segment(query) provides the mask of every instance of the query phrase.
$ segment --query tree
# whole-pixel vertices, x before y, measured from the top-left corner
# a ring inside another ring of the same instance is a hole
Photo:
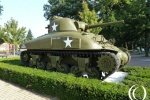
[[[95,11],[95,10],[90,11],[89,7],[88,6],[87,2],[84,1],[82,4],[82,8],[84,9],[80,12],[79,11],[79,16],[81,20],[87,23],[93,25],[91,24],[96,24],[98,21],[98,17]],[[93,27],[92,32],[98,34],[99,33],[101,29],[99,28],[94,28]]]
[[[148,28],[150,25],[150,21],[148,15],[147,17],[146,4],[145,0],[133,0],[128,3],[124,4],[124,9],[122,9],[120,13],[122,16],[122,18],[127,19],[126,22],[125,26],[121,28],[123,29],[121,30],[125,33],[124,34],[122,38],[123,39],[126,41],[123,41],[129,44],[133,44],[142,47],[142,48],[145,47],[145,52],[146,54],[144,55],[148,56],[148,50],[150,47],[148,45],[150,42],[149,40],[148,42],[150,28]],[[143,44],[141,40],[143,40],[145,42],[143,46]]]
[[[138,40],[140,40],[140,38],[144,36],[145,27],[149,26],[148,25],[147,23],[149,22],[148,18],[146,18],[145,9],[146,8],[145,4],[145,0],[111,0],[113,1],[107,0],[98,0],[94,7],[95,7],[96,11],[99,11],[99,17],[105,21],[103,22],[119,20],[125,19],[125,23],[121,25],[121,24],[113,26],[105,27],[101,32],[105,37],[110,38],[114,37],[116,40],[117,45],[126,47],[130,46],[130,48],[133,43],[137,43]]]
[[[52,18],[54,16],[59,16],[72,18],[77,19],[79,19],[78,12],[81,11],[82,4],[82,0],[48,0],[48,3],[50,4],[45,4],[43,7],[44,12],[45,10],[44,16],[47,20]]]
[[[12,18],[11,18],[9,22],[8,20],[6,24],[5,22],[4,29],[4,38],[3,36],[4,41],[5,41],[14,45],[13,49],[14,48],[14,50],[13,50],[14,56],[17,48],[18,50],[18,46],[22,43],[23,43],[23,42],[25,39],[26,28],[24,27],[18,27],[18,22]]]
[[[4,34],[2,27],[0,25],[0,44],[4,43],[3,36],[3,32]]]
[[[2,38],[1,39],[2,35],[2,27],[0,25],[0,44],[4,42]],[[1,16],[3,9],[3,7],[0,3],[0,14]],[[1,2],[1,1],[0,0],[0,2]]]
[[[3,9],[3,7],[0,3],[0,14],[1,16]],[[0,0],[0,2],[1,2],[1,1]]]
[[[29,28],[28,33],[26,37],[26,41],[32,40],[33,38],[33,36],[31,30]]]
[[[150,32],[149,34],[150,30],[150,0],[147,0],[146,5],[146,9],[145,13],[147,21],[145,29],[145,56],[148,57],[149,56],[150,42]]]

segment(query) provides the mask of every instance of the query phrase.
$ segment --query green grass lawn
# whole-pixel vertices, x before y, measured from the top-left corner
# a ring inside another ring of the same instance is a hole
[[[29,67],[22,66],[20,63],[19,57],[14,57],[16,58],[4,58],[0,59],[0,78],[4,80],[12,82],[28,89],[44,94],[56,96],[62,100],[109,100],[129,100],[128,95],[128,91],[131,86],[136,84],[137,86],[141,86],[141,85],[145,87],[147,92],[147,96],[145,100],[150,100],[150,68],[145,68],[138,66],[126,66],[120,70],[127,72],[128,74],[124,81],[118,84],[112,83],[106,83],[96,79],[87,79],[83,78],[75,77],[71,74],[66,74],[55,72],[51,72]],[[142,99],[143,95],[143,90],[139,89],[138,88],[136,92],[136,96],[138,99]]]

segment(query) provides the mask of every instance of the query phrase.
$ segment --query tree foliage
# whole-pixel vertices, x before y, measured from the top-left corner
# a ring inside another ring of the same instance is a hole
[[[2,27],[0,25],[0,44],[4,42],[5,41],[1,38],[3,34],[2,35],[3,31],[2,33]],[[3,6],[1,4],[1,0],[0,3],[0,15],[1,15],[3,10]]]
[[[116,26],[114,27],[112,26],[104,28],[103,29],[101,33],[105,35],[105,37],[112,38],[110,37],[115,37],[116,41],[117,41],[117,45],[124,46],[123,44],[128,44],[131,46],[130,44],[137,43],[137,42],[140,38],[144,36],[144,31],[148,29],[145,28],[148,27],[149,20],[146,15],[146,5],[145,0],[111,0],[113,1],[107,0],[98,0],[99,2],[95,4],[95,8],[98,12],[99,9],[99,14],[100,18],[104,20],[105,21],[111,21],[123,19],[125,20],[125,23],[117,28]]]
[[[4,43],[4,41],[2,37],[4,37],[3,32],[4,34],[2,27],[0,27],[0,44]]]
[[[77,19],[79,19],[78,12],[81,11],[82,4],[82,0],[48,0],[48,3],[50,4],[46,4],[43,6],[44,12],[45,10],[44,17],[47,19],[49,19],[53,17],[54,16],[59,16],[72,18]]]
[[[4,33],[6,36],[4,39],[6,42],[16,44],[14,45],[19,45],[23,42],[25,38],[26,28],[24,27],[20,27],[19,29],[18,24],[19,23],[15,20],[11,18],[11,19],[9,22],[8,20],[6,24],[5,22],[4,29],[5,33]]]
[[[3,10],[3,6],[1,4],[1,0],[0,3],[0,15],[1,15]]]
[[[26,41],[28,41],[33,39],[33,35],[32,34],[31,29],[29,29],[27,34],[25,42]]]
[[[92,10],[89,9],[87,2],[83,2],[82,5],[82,9],[83,9],[80,13],[79,11],[79,16],[81,20],[89,24],[94,25],[92,24],[97,24],[98,22],[98,17],[94,9]],[[96,33],[94,34],[98,34],[99,33],[101,29],[99,28],[94,28],[90,30],[92,31],[90,32]]]
[[[11,18],[8,22],[7,20],[7,24],[6,22],[3,29],[4,34],[3,32],[3,39],[4,41],[9,43],[14,44],[14,53],[15,55],[15,50],[17,47],[19,45],[24,42],[25,38],[26,28],[24,27],[18,27],[18,22],[15,20]]]

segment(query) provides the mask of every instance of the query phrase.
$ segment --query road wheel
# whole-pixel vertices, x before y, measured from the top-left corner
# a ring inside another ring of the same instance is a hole
[[[79,67],[74,65],[75,66],[71,66],[70,71],[72,73],[76,75],[79,73]]]
[[[33,61],[33,59],[31,57],[29,61],[29,66],[32,67],[34,66]]]
[[[100,73],[98,68],[96,67],[88,67],[88,68],[87,72],[90,78],[95,78],[99,79],[100,77]]]
[[[37,68],[46,70],[47,69],[46,66],[46,62],[42,61],[39,59],[37,59],[36,62],[36,66]]]
[[[65,73],[69,73],[69,66],[67,64],[59,63],[57,62],[56,66],[57,64],[57,71]]]
[[[29,64],[30,57],[27,51],[23,51],[22,53],[21,51],[21,57],[20,55],[21,61],[21,63],[26,66],[30,65]]]

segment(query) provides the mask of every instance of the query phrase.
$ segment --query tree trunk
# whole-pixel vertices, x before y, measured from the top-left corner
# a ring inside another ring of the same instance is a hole
[[[13,54],[15,57],[16,48],[15,44],[13,44]]]
[[[126,41],[125,43],[125,47],[128,51],[128,45]]]
[[[132,45],[131,50],[134,50],[135,47],[133,42],[131,42],[131,47]]]
[[[148,33],[145,32],[145,57],[148,57],[149,56],[148,52],[149,54],[148,42]]]

